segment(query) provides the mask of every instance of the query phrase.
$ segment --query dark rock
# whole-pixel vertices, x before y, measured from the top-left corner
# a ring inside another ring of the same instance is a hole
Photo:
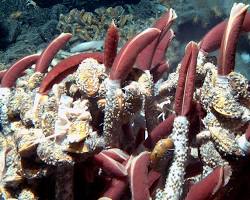
[[[41,0],[34,0],[34,3],[35,1],[37,5],[41,7],[46,8],[50,7],[61,2],[61,0],[51,0],[47,1]]]
[[[0,3],[0,18],[8,17],[11,13],[18,11],[21,11],[25,9],[26,7],[26,0],[1,0]]]
[[[28,43],[28,44],[24,41],[20,41],[14,44],[11,44],[5,51],[1,52],[0,53],[0,57],[1,63],[5,63],[7,64],[12,63],[21,58],[28,55],[33,54],[37,51],[37,47],[35,45],[31,44]]]
[[[20,58],[30,54],[32,54],[39,50],[39,46],[44,43],[44,42],[40,35],[39,30],[37,27],[32,28],[27,25],[23,25],[25,26],[22,26],[22,31],[18,36],[16,39],[16,42],[9,45],[4,51],[0,53],[0,59],[2,63],[12,63],[16,60],[20,59]]]
[[[9,19],[7,20],[2,22],[0,26],[1,27],[1,31],[0,36],[1,34],[0,43],[4,46],[6,46],[14,42],[19,34],[20,34],[21,30],[21,26],[19,22],[15,20]]]
[[[69,10],[66,6],[65,6],[61,4],[56,4],[58,5],[55,5],[51,8],[50,17],[51,20],[55,19],[59,19],[59,15],[61,14],[65,14],[70,11]]]
[[[44,42],[39,32],[39,28],[35,27],[30,27],[26,25],[22,27],[22,33],[18,36],[17,41],[17,43],[22,42],[24,46],[25,45],[30,44],[37,46]],[[24,47],[25,49],[25,46]]]
[[[56,29],[58,22],[57,20],[51,20],[49,21],[39,28],[40,31],[39,31],[41,38],[45,41],[43,42],[48,42],[52,40],[53,39],[55,35],[59,33],[60,32]]]
[[[27,8],[24,12],[23,10],[23,17],[22,22],[23,24],[27,24],[33,27],[38,27],[42,25],[47,22],[50,18],[50,14],[51,10],[49,9],[45,9],[37,7],[29,7],[31,8]]]

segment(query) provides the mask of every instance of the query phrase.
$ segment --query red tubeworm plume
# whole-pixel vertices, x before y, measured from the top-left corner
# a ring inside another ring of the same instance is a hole
[[[164,178],[163,177],[161,173],[153,169],[151,169],[148,174],[148,185],[150,192],[151,196],[155,196],[157,190],[159,186],[163,181]]]
[[[128,185],[127,178],[113,178],[108,188],[104,193],[102,196],[103,197],[98,199],[101,200],[106,200],[110,199],[115,200],[120,200],[126,189]]]
[[[67,33],[62,33],[51,42],[48,46],[42,53],[36,64],[35,70],[36,72],[45,73],[47,70],[52,60],[59,50],[65,46],[67,42],[71,39],[72,35],[73,34]]]
[[[189,42],[186,48],[185,55],[181,63],[181,67],[179,72],[179,76],[178,83],[175,96],[175,111],[177,115],[186,116],[190,110],[192,102],[195,85],[195,80],[196,68],[198,52],[198,45],[194,42]]]
[[[126,190],[128,186],[128,178],[126,177],[118,177],[120,178],[115,177],[113,178],[112,178],[111,182],[106,190],[103,194],[101,198],[98,199],[100,200],[104,200],[108,198],[112,199],[113,200],[120,200],[122,196]],[[128,168],[130,164],[130,159],[132,158],[130,155],[130,157],[121,163],[127,168],[128,170]]]
[[[5,70],[1,70],[0,73],[0,88],[1,86],[1,80],[2,80],[4,75],[5,75],[8,70],[7,69]],[[23,71],[18,77],[18,78],[25,75],[27,74]]]
[[[201,50],[207,53],[212,52],[218,49],[221,43],[224,31],[226,27],[227,21],[227,20],[218,24],[209,31],[203,38],[200,42],[199,45]]]
[[[10,88],[14,86],[17,78],[20,77],[23,72],[32,65],[35,64],[38,59],[39,59],[40,55],[34,54],[25,57],[19,60],[10,67],[7,71],[2,78],[1,83],[1,87],[3,87]]]
[[[177,18],[177,14],[175,12],[171,7],[169,10],[169,11],[164,14],[157,20],[156,21],[153,26],[155,28],[157,28],[161,30],[162,31],[160,40],[163,36],[164,36],[171,26],[176,18]]]
[[[168,61],[165,60],[165,57],[166,51],[175,35],[172,29],[170,29],[162,38],[159,42],[156,48],[153,56],[150,70],[153,76],[154,82],[155,82],[160,79],[163,74],[169,69],[169,65]]]
[[[174,114],[170,114],[172,115],[169,115],[167,119],[166,119],[154,128],[147,138],[144,143],[144,146],[149,149],[152,149],[159,140],[166,137],[171,134],[173,126],[173,123],[176,116]]]
[[[177,17],[177,16],[174,10],[172,9],[169,10],[169,11],[164,14],[154,23],[153,28],[156,28],[160,30],[161,32],[161,34],[150,43],[138,56],[136,60],[136,64],[139,69],[144,70],[148,70],[151,68],[154,55],[156,54],[156,49],[159,43],[162,45],[163,44],[165,44],[166,40],[167,39],[163,39],[169,30],[172,24]],[[166,48],[164,49],[164,53],[165,55],[165,50],[166,49],[168,45],[167,43]],[[162,61],[163,60],[158,60],[158,62]]]
[[[116,148],[111,148],[113,149],[103,150],[102,153],[115,160],[116,161],[120,162],[121,163],[129,159],[129,155],[125,152],[120,149]]]
[[[209,31],[203,38],[200,43],[200,46],[201,50],[208,53],[216,50],[220,47],[223,36],[223,34],[226,28],[228,20],[226,20],[218,24]],[[241,31],[245,32],[249,32],[250,30],[250,13],[246,13],[241,30]]]
[[[140,145],[145,139],[145,128],[143,128],[141,127],[138,131],[136,135],[136,136],[135,142],[134,149],[137,149]]]
[[[53,67],[53,68],[44,78],[40,86],[39,91],[40,94],[45,94],[52,88],[53,84],[57,83],[61,81],[63,76],[64,77],[67,76],[69,74],[74,72],[79,64],[85,59],[89,58],[93,58],[97,60],[98,62],[103,63],[103,53],[79,53],[81,54],[74,55],[63,60]]]
[[[208,200],[212,198],[219,190],[227,184],[230,178],[231,174],[231,168],[228,166],[223,166],[221,167],[217,167],[217,168],[213,170],[213,172],[199,182],[195,184],[192,186],[191,187],[185,199],[186,200]]]
[[[153,187],[155,183],[156,182],[160,179],[161,175],[161,173],[152,169],[151,169],[148,174],[148,184],[149,188]]]
[[[1,70],[0,73],[0,83],[3,77],[7,71],[8,70]]]
[[[224,32],[220,49],[220,52],[218,60],[218,74],[221,75],[226,75],[230,73],[230,72],[234,70],[235,62],[235,56],[237,44],[242,25],[247,11],[248,5],[247,5],[240,3],[238,4],[234,4],[234,5],[231,11],[230,15],[225,32]]]
[[[250,143],[250,124],[249,124],[247,129],[245,133],[245,136],[248,142],[249,141]]]
[[[148,152],[143,152],[141,153],[133,159],[129,170],[130,188],[131,189],[132,197],[133,200],[143,200],[150,199],[149,185],[148,182],[148,167],[150,163],[150,153]]]
[[[78,178],[82,178],[88,183],[93,183],[95,180],[96,173],[97,173],[99,168],[97,167],[99,166],[94,165],[94,161],[93,159],[89,159],[88,162],[81,163],[81,164],[76,167],[76,168],[78,172],[79,170],[77,168],[80,168],[81,173],[77,175]]]
[[[113,20],[109,27],[107,31],[105,40],[104,45],[104,64],[106,68],[111,68],[111,67],[113,63],[117,53],[117,49],[119,38],[118,28],[116,26]]]
[[[169,64],[168,61],[163,60],[162,62],[161,62],[153,68],[150,71],[153,77],[154,82],[157,82],[162,76],[169,68]]]
[[[246,13],[243,23],[242,27],[242,31],[247,32],[249,32],[250,30],[250,13]]]
[[[159,42],[155,50],[152,60],[151,69],[158,65],[161,61],[165,60],[165,55],[166,51],[174,37],[175,37],[174,33],[172,29],[170,29],[162,38]]]
[[[136,58],[140,52],[156,38],[160,35],[160,30],[155,28],[149,28],[144,31],[140,33],[133,38],[125,44],[125,45],[119,52],[115,59],[111,69],[110,76],[109,78],[112,80],[118,80],[125,79],[134,65]]]
[[[127,175],[127,171],[125,167],[125,166],[106,155],[103,153],[101,152],[95,155],[94,154],[94,159],[101,168],[107,173],[113,175],[117,177],[123,177]]]

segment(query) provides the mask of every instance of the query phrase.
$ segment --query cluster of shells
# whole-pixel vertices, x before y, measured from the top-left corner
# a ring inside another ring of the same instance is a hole
[[[129,39],[133,36],[139,31],[144,29],[146,27],[151,24],[154,19],[147,20],[147,22],[143,21],[143,19],[135,19],[133,15],[127,12],[124,8],[120,6],[112,7],[104,8],[105,7],[98,8],[93,12],[88,12],[84,10],[72,9],[69,13],[64,15],[62,14],[60,15],[59,22],[57,28],[62,32],[67,32],[72,33],[75,38],[75,40],[79,39],[83,41],[102,40],[104,37],[107,29],[112,20],[114,20],[116,24],[120,29],[121,40],[121,44],[123,44]]]

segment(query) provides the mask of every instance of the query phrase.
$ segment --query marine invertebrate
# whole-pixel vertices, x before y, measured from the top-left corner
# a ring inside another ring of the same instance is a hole
[[[72,33],[75,41],[99,41],[103,39],[105,35],[105,31],[112,21],[113,19],[116,25],[116,26],[120,28],[120,40],[119,44],[123,45],[127,40],[132,38],[136,34],[138,33],[138,30],[142,30],[150,26],[154,19],[149,18],[146,22],[142,19],[138,18],[132,13],[128,12],[127,10],[120,6],[113,7],[109,7],[107,8],[103,7],[95,9],[94,12],[88,12],[83,9],[81,10],[76,9],[72,9],[68,14],[64,15],[60,15],[59,22],[57,28],[62,32],[67,32]]]
[[[62,78],[70,73],[76,69],[74,68],[80,64],[82,60],[92,57],[101,62],[103,62],[103,54],[101,53],[81,53],[83,54],[78,54],[74,56],[68,58],[57,64],[53,69],[53,71],[50,71],[43,80],[39,88],[39,93],[42,94],[47,92],[50,90],[54,83],[59,82],[60,82]]]
[[[37,72],[44,73],[47,69],[52,60],[57,52],[69,41],[72,36],[71,34],[65,34],[63,33],[59,36],[49,44],[49,46],[43,51],[38,60],[36,64],[36,66],[35,71]]]
[[[235,64],[235,58],[236,46],[240,31],[247,12],[248,5],[244,6],[240,5],[242,4],[238,4],[233,6],[229,19],[227,23],[227,26],[223,35],[222,41],[221,44],[221,49],[218,61],[219,69],[218,74],[221,75],[226,75],[233,71],[233,68]]]
[[[203,38],[200,43],[200,46],[202,50],[209,53],[219,48],[221,43],[225,28],[226,28],[227,24],[227,20],[224,21],[218,24],[209,31]],[[241,31],[245,32],[249,32],[250,14],[248,13],[247,12],[243,22]],[[217,37],[214,37],[215,36]]]
[[[39,55],[31,55],[26,57],[25,57],[18,61],[13,65],[10,68],[4,75],[1,81],[1,87],[5,88],[9,88],[13,86],[14,86],[16,79],[20,76],[22,72],[33,64],[36,63],[39,57]]]
[[[187,119],[187,116],[191,109],[191,105],[195,86],[194,85],[195,76],[196,68],[196,64],[198,53],[198,46],[195,42],[190,42],[187,46],[185,55],[181,63],[181,67],[179,73],[178,86],[177,84],[175,99],[175,112],[177,116],[174,120],[173,125],[173,130],[169,137],[173,140],[175,148],[173,162],[169,170],[168,176],[166,180],[166,184],[163,191],[158,191],[156,195],[156,199],[180,199],[184,182],[185,168],[184,166],[187,160],[188,148],[187,142],[188,140],[188,135],[189,123]]]
[[[169,42],[170,41],[172,40],[174,35],[173,31],[171,31],[167,34],[172,24],[177,17],[176,12],[172,9],[169,10],[169,11],[164,14],[161,18],[157,20],[153,26],[155,28],[159,28],[157,29],[161,30],[161,34],[148,46],[138,55],[136,62],[137,67],[140,69],[144,70],[148,70],[155,67],[158,63],[155,62],[163,62],[162,58],[153,58],[156,56],[162,56],[163,52],[167,49]],[[155,51],[159,51],[156,54]]]
[[[170,74],[168,80],[160,80],[160,87],[156,82],[161,76],[167,64],[164,54],[174,35],[170,27],[176,18],[175,11],[171,9],[160,17],[153,26],[137,34],[123,46],[117,54],[118,30],[112,23],[106,35],[104,52],[79,53],[62,60],[51,69],[47,68],[55,55],[66,43],[72,34],[63,34],[53,40],[41,55],[32,55],[20,60],[3,74],[0,91],[1,120],[0,157],[1,196],[20,197],[62,199],[84,198],[89,199],[107,198],[116,199],[201,199],[216,198],[221,199],[239,194],[241,188],[236,186],[239,182],[248,187],[242,176],[246,171],[249,161],[249,120],[250,122],[248,80],[234,71],[233,59],[240,27],[244,25],[244,21],[247,16],[246,12],[248,5],[236,4],[232,9],[221,47],[218,68],[210,61],[208,54],[201,49],[202,43],[189,42],[182,60],[176,71]],[[37,67],[29,69],[35,74],[22,72],[35,62]],[[52,181],[54,190],[49,192],[45,182]],[[144,65],[141,59],[145,55],[149,56]],[[86,20],[91,23],[91,14],[87,13]],[[227,57],[231,58],[226,62]]]
[[[136,36],[130,41],[121,49],[116,57],[112,66],[107,84],[106,103],[105,107],[104,126],[104,133],[108,143],[116,145],[115,139],[110,136],[115,136],[111,132],[115,131],[115,123],[119,124],[115,120],[119,120],[120,116],[120,111],[121,109],[118,103],[114,103],[118,97],[122,95],[119,91],[121,81],[126,78],[134,63],[138,54],[143,49],[157,37],[160,33],[159,29],[153,28],[149,28],[144,31]]]
[[[119,36],[118,29],[115,24],[113,20],[109,27],[107,31],[107,35],[105,39],[104,49],[106,52],[104,54],[104,64],[106,67],[107,68],[111,68],[112,65],[116,56],[119,39]]]
[[[210,174],[204,179],[203,180],[192,187],[187,196],[185,199],[187,200],[200,199],[208,199],[215,195],[221,187],[225,186],[228,182],[230,178],[231,174],[230,167],[228,166],[224,166],[222,167],[218,167]]]

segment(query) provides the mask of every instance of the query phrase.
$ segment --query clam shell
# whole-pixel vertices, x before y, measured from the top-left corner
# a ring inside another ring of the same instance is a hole
[[[89,126],[89,121],[86,121],[82,120],[80,121],[76,121],[72,123],[68,130],[67,135],[67,139],[69,143],[77,143],[83,141],[89,134],[91,130],[92,133],[92,129],[90,125]]]
[[[67,147],[66,151],[72,153],[81,154],[88,153],[90,150],[88,146],[89,145],[84,144],[84,142],[80,143],[77,143],[71,144]]]
[[[246,78],[242,75],[236,72],[231,72],[228,76],[230,86],[233,92],[240,97],[245,98],[250,98],[250,95],[248,91],[248,82],[247,78]]]
[[[164,138],[166,139],[162,139],[157,142],[153,150],[150,155],[150,158],[151,162],[155,162],[160,160],[161,159],[165,156],[166,156],[167,153],[170,149],[172,153],[173,152],[172,150],[174,149],[174,145],[173,140],[169,138]]]
[[[211,134],[215,146],[219,151],[225,155],[232,155],[239,156],[243,155],[243,154],[239,147],[233,134],[230,134],[227,130],[220,127],[209,127],[209,130]]]
[[[10,137],[6,139],[8,147],[8,148],[5,153],[4,172],[3,170],[1,181],[2,179],[2,183],[6,186],[10,186],[14,187],[21,183],[23,179],[23,178],[21,175],[21,165],[20,158],[16,150],[16,147],[12,138]]]
[[[35,153],[36,148],[38,143],[37,141],[42,138],[44,138],[44,136],[41,129],[26,129],[24,128],[15,133],[15,141],[17,146],[18,152],[19,153],[21,157],[28,157]]]
[[[216,92],[215,96],[213,98],[212,102],[212,106],[215,111],[219,113],[223,116],[229,118],[240,118],[243,112],[243,110],[238,102],[233,98],[232,94],[231,94],[220,89],[219,88]]]

